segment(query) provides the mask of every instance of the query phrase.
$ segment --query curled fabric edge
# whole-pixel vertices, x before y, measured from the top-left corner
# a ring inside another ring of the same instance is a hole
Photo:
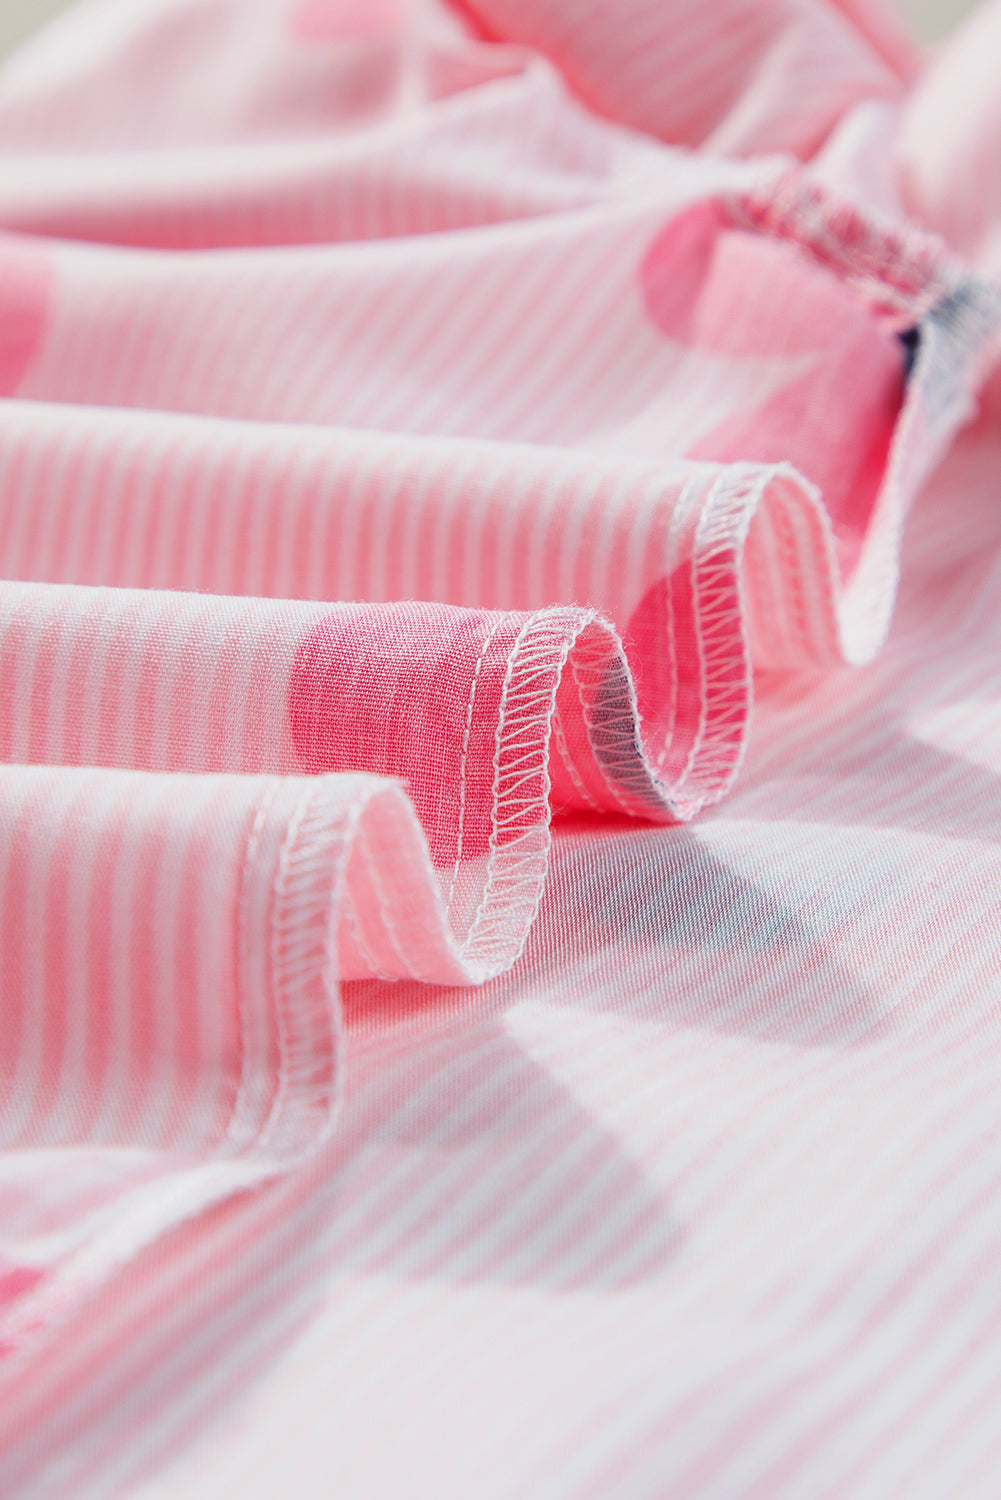
[[[342,1048],[337,944],[353,868],[375,833],[412,872],[438,917],[438,942],[447,953],[449,940],[424,836],[403,787],[385,778],[346,774],[311,778],[226,777],[253,816],[244,849],[235,851],[243,870],[234,887],[222,892],[200,931],[220,943],[236,935],[240,1055],[239,1080],[228,1125],[200,1152],[180,1152],[161,1142],[162,1164],[137,1184],[123,1176],[120,1191],[58,1230],[5,1240],[0,1246],[7,1284],[14,1273],[32,1285],[0,1303],[0,1381],[12,1379],[83,1298],[158,1238],[235,1194],[251,1190],[306,1164],[332,1136],[342,1093]],[[158,837],[168,865],[191,831],[180,793],[198,791],[192,783],[222,780],[114,770],[2,767],[0,782],[37,798],[73,780],[93,791],[98,778],[107,790],[140,793],[157,781],[173,801],[177,816],[161,826]],[[15,1155],[50,1151],[60,1142],[27,1136]],[[60,1191],[75,1192],[73,1159],[67,1161]],[[178,1092],[198,1098],[199,1077],[185,1079]],[[142,1141],[127,1143],[155,1161],[158,1151]],[[112,871],[104,871],[108,888],[96,894],[112,902]],[[7,1151],[0,1154],[0,1193],[4,1192]],[[137,933],[120,932],[121,950],[134,944]],[[107,998],[93,987],[87,1000],[100,1006]],[[212,1007],[217,995],[198,994],[198,1003]],[[127,962],[124,952],[112,951],[111,962]],[[11,843],[8,819],[0,843]]]

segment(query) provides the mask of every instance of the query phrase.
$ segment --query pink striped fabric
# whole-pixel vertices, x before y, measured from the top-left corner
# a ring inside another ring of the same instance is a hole
[[[377,1495],[783,1497],[994,1494],[998,1210],[996,708],[998,375],[997,0],[930,64],[871,0],[626,0],[83,0],[0,69],[0,1491],[19,1496]]]
[[[899,97],[902,81],[914,75],[916,54],[889,14],[865,0],[719,0],[712,7],[676,0],[655,8],[639,0],[616,4],[601,0],[582,13],[567,0],[463,0],[464,9],[494,38],[525,43],[549,56],[584,100],[601,113],[667,141],[733,153],[781,151],[810,156],[845,110],[862,99]]]

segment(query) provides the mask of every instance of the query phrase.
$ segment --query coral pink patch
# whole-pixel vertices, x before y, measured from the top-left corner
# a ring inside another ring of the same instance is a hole
[[[686,449],[687,456],[722,461],[789,462],[819,487],[835,527],[846,572],[854,561],[881,482],[903,392],[904,352],[899,341],[848,286],[797,248],[728,225],[718,205],[702,203],[676,217],[653,239],[638,272],[647,314],[664,335],[691,348],[739,361],[796,360],[779,392],[748,403]]]
[[[689,345],[698,342],[696,319],[704,284],[709,274],[718,235],[727,226],[721,208],[712,202],[702,202],[671,219],[650,244],[640,266],[639,280],[647,312],[658,328],[667,336]]]
[[[0,396],[15,395],[41,344],[48,316],[52,278],[51,262],[44,250],[29,241],[22,241],[12,237],[0,236]]]
[[[288,689],[288,713],[293,742],[303,770],[313,775],[348,769],[405,778],[434,859],[438,867],[484,854],[490,845],[496,731],[510,642],[496,637],[490,649],[484,647],[490,628],[488,616],[439,608],[437,629],[428,630],[428,606],[423,606],[415,634],[415,617],[407,605],[378,607],[379,632],[366,628],[364,617],[334,612],[317,623],[299,646]]]
[[[684,777],[704,729],[706,699],[718,694],[737,704],[746,692],[743,676],[744,657],[736,559],[728,579],[719,568],[714,569],[711,618],[701,617],[696,588],[696,568],[691,558],[648,588],[630,618],[623,637],[635,676],[638,704],[645,731],[662,776],[671,783]],[[744,719],[739,713],[729,719],[717,718],[713,732],[715,756],[728,768],[740,751]],[[714,647],[711,681],[706,681],[706,631],[712,634]],[[725,650],[718,649],[723,636],[728,637]]]
[[[42,1277],[42,1272],[35,1268],[12,1264],[0,1258],[0,1310],[35,1287]]]

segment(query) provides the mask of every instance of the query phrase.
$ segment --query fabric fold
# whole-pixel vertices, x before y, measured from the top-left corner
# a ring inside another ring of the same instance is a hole
[[[364,773],[312,776],[212,775],[7,764],[0,768],[0,920],[7,938],[0,979],[3,1109],[0,1159],[0,1371],[4,1379],[79,1299],[152,1240],[221,1199],[301,1165],[330,1137],[341,1088],[340,980],[353,977],[407,977],[442,983],[475,983],[510,962],[526,922],[525,881],[500,857],[465,941],[457,938],[414,806],[398,782]]]
[[[177,777],[96,768],[0,767],[0,914],[6,939],[0,993],[4,1040],[0,1223],[0,1368],[28,1349],[89,1289],[163,1231],[232,1192],[254,1185],[299,1162],[329,1134],[337,1107],[340,1065],[337,936],[347,871],[366,837],[366,816],[388,798],[395,802],[402,853],[422,846],[402,791],[372,778]]]
[[[99,150],[127,142],[130,150],[266,139],[293,140],[400,117],[418,99],[422,105],[539,65],[546,57],[592,110],[654,137],[719,152],[789,151],[804,158],[817,148],[842,113],[860,99],[898,97],[918,70],[920,55],[893,17],[868,0],[722,0],[710,7],[688,0],[652,5],[646,0],[589,5],[584,14],[568,0],[420,0],[411,4],[377,0],[353,7],[312,0],[147,0],[142,12],[107,0],[66,18],[10,64],[0,92],[0,137],[23,150]]]
[[[897,134],[891,145],[890,164],[906,214],[946,237],[950,245],[997,280],[1001,274],[1001,198],[995,165],[1001,145],[1001,109],[998,102],[996,61],[1001,40],[1001,5],[994,0],[978,6],[935,55],[902,109]]]
[[[917,52],[890,16],[865,0],[724,0],[711,6],[685,0],[652,7],[647,0],[592,5],[584,15],[568,0],[463,0],[460,5],[495,39],[521,42],[549,56],[592,109],[661,139],[728,153],[786,150],[807,158],[815,150],[842,113],[861,98],[896,97],[917,70]]]
[[[6,583],[0,586],[0,755],[6,762],[114,766],[139,770],[297,775],[352,770],[405,779],[438,875],[451,929],[466,958],[450,977],[433,963],[430,978],[481,979],[511,964],[538,905],[545,870],[550,810],[586,809],[665,819],[688,815],[689,751],[682,761],[675,738],[645,745],[629,666],[614,627],[593,610],[559,606],[533,612],[462,610],[433,604],[331,605],[174,593]],[[347,972],[372,972],[359,941]],[[415,971],[392,963],[374,968],[386,978]]]
[[[725,792],[739,766],[749,726],[752,668],[782,671],[870,660],[886,636],[895,597],[902,526],[912,497],[970,411],[983,351],[998,320],[997,297],[950,265],[932,240],[896,237],[861,218],[839,218],[824,195],[788,178],[783,188],[741,198],[742,230],[728,230],[705,203],[674,221],[647,253],[649,303],[666,320],[666,274],[685,270],[702,329],[681,328],[673,410],[666,396],[599,442],[447,435],[9,400],[0,405],[0,571],[6,578],[316,599],[407,600],[524,612],[570,600],[609,616],[626,645],[645,739],[678,816],[690,816]],[[709,355],[714,381],[728,369],[739,378],[728,417],[696,445],[686,441],[683,383],[696,376],[701,344],[723,333],[728,279],[758,245],[781,257],[794,245],[794,259],[757,267],[766,287],[780,271],[826,260],[825,287],[856,320],[861,342],[831,348],[829,372],[812,388],[793,358],[809,408],[798,407],[784,386],[762,407],[760,363],[729,353]],[[859,398],[855,369],[871,339],[886,364],[892,409]],[[876,435],[871,467],[834,489],[837,452],[853,428]],[[803,443],[804,473],[787,460],[715,462],[712,452],[778,454]],[[879,320],[911,329],[917,351],[903,392],[897,396],[904,345]],[[802,431],[810,421],[834,432],[833,468]],[[682,456],[693,445],[707,457]]]
[[[804,162],[829,140],[832,180],[902,120],[893,168],[912,210],[990,267],[998,217],[988,200],[969,218],[970,183],[927,143],[979,37],[996,34],[997,8],[906,104],[916,54],[871,0],[669,0],[571,6],[567,1],[91,0],[0,71],[0,1071],[0,1376],[96,1285],[171,1227],[307,1161],[330,1138],[341,1086],[339,982],[354,979],[481,985],[517,962],[541,902],[554,816],[586,813],[667,822],[692,818],[729,790],[747,744],[755,676],[869,662],[884,641],[895,602],[903,524],[912,499],[973,409],[1001,321],[1001,298],[935,236],[833,196]],[[762,903],[733,880],[721,885],[720,944]]]
[[[623,640],[636,685],[645,741],[659,766],[671,765],[678,811],[693,812],[723,793],[740,759],[750,704],[749,611],[758,656],[794,664],[838,655],[837,580],[829,525],[816,492],[788,467],[640,461],[619,455],[598,458],[539,446],[195,419],[180,416],[7,403],[0,410],[0,573],[15,579],[312,599],[421,600],[471,607],[531,612],[573,598],[611,618]],[[795,602],[815,581],[816,606],[807,613]],[[745,553],[757,595],[745,608]],[[782,542],[780,566],[770,566]]]

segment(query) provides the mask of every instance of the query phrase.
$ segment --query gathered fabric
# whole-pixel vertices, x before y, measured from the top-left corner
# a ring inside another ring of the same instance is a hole
[[[657,972],[688,1019],[722,1005],[720,1029],[779,994],[772,1047],[792,1012],[817,1048],[836,1046],[835,1012],[864,1016],[873,984],[824,952],[844,935],[829,892],[852,882],[831,852],[830,890],[809,883],[797,829],[823,823],[879,737],[942,640],[958,680],[984,644],[990,585],[964,615],[953,574],[991,561],[998,541],[986,502],[997,439],[1001,253],[1001,6],[986,5],[956,42],[928,62],[887,12],[862,0],[83,0],[0,69],[0,1382],[24,1392],[72,1346],[71,1330],[151,1248],[212,1236],[226,1200],[297,1191],[324,1152],[359,1139],[340,988],[346,984],[366,1107],[379,1130],[408,1088],[402,1062],[365,1063],[380,1036],[416,1048],[422,1005],[527,1004],[565,968],[574,1006],[629,1010]],[[567,1486],[551,1493],[664,1493],[659,1442],[633,1443],[634,1488]],[[921,899],[884,846],[868,857],[916,923]],[[788,919],[754,893],[765,867],[816,916]],[[669,1493],[719,1496],[694,1461]],[[926,500],[944,459],[953,462],[955,505]],[[934,739],[937,686],[907,709]],[[914,799],[944,805],[915,764],[903,773]],[[620,1248],[640,1231],[611,1204],[606,1222]],[[280,1232],[261,1208],[241,1256]],[[449,1073],[441,1108],[476,1108]],[[735,822],[699,822],[737,788]],[[464,1087],[494,1087],[473,1057]],[[865,935],[870,971],[886,934]]]

